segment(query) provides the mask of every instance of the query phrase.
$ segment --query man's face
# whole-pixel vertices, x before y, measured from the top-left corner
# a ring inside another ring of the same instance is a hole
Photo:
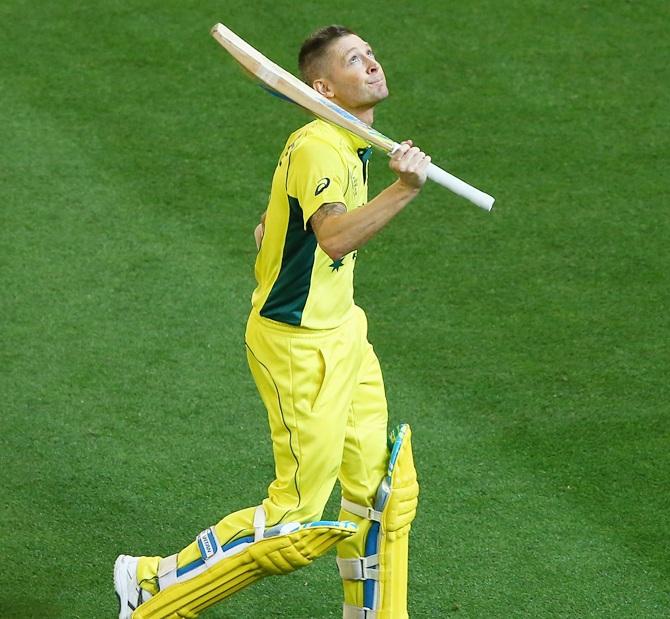
[[[341,37],[331,44],[328,50],[326,82],[334,100],[347,110],[362,110],[371,108],[388,96],[388,91],[383,70],[369,45],[355,34]]]

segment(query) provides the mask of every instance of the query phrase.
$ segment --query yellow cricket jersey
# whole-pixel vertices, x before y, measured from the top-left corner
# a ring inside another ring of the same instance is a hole
[[[322,251],[309,224],[310,217],[325,203],[343,203],[349,211],[367,203],[367,169],[371,148],[366,142],[343,129],[321,120],[315,120],[296,131],[289,138],[281,155],[274,174],[265,223],[265,232],[255,266],[257,285],[252,298],[253,311],[271,320],[312,329],[327,329],[339,326],[346,320],[353,308],[353,275],[356,256],[355,251],[334,262]]]

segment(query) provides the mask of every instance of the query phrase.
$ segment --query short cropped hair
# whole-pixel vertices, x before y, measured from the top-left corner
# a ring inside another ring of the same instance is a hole
[[[339,25],[331,25],[319,29],[310,35],[303,43],[300,49],[298,60],[299,68],[301,76],[304,82],[311,86],[314,80],[318,78],[323,67],[321,63],[326,56],[328,49],[332,43],[341,37],[355,33],[347,27]]]

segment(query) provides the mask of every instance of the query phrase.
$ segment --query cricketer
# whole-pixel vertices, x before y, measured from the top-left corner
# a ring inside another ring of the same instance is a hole
[[[379,361],[367,337],[367,317],[353,299],[353,280],[358,250],[421,192],[430,158],[408,140],[388,160],[397,180],[368,201],[369,144],[345,130],[318,118],[289,135],[274,172],[268,205],[255,232],[258,250],[255,266],[256,284],[245,336],[248,363],[269,418],[276,474],[261,505],[235,511],[198,535],[192,543],[171,556],[118,556],[114,568],[114,583],[120,605],[119,619],[191,618],[263,576],[288,573],[310,563],[335,546],[344,595],[344,619],[402,619],[407,617],[408,539],[419,491],[412,455],[410,427],[405,424],[389,431],[387,404]],[[376,105],[388,96],[385,74],[369,43],[343,26],[327,26],[310,35],[299,51],[300,75],[309,86],[371,126]],[[339,521],[319,520],[337,479],[341,483],[342,497]]]

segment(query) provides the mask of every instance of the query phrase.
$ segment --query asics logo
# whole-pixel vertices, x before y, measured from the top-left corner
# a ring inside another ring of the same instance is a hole
[[[330,183],[330,179],[326,177],[322,178],[322,180],[321,178],[316,187],[314,196],[318,196],[321,193],[328,187]]]

